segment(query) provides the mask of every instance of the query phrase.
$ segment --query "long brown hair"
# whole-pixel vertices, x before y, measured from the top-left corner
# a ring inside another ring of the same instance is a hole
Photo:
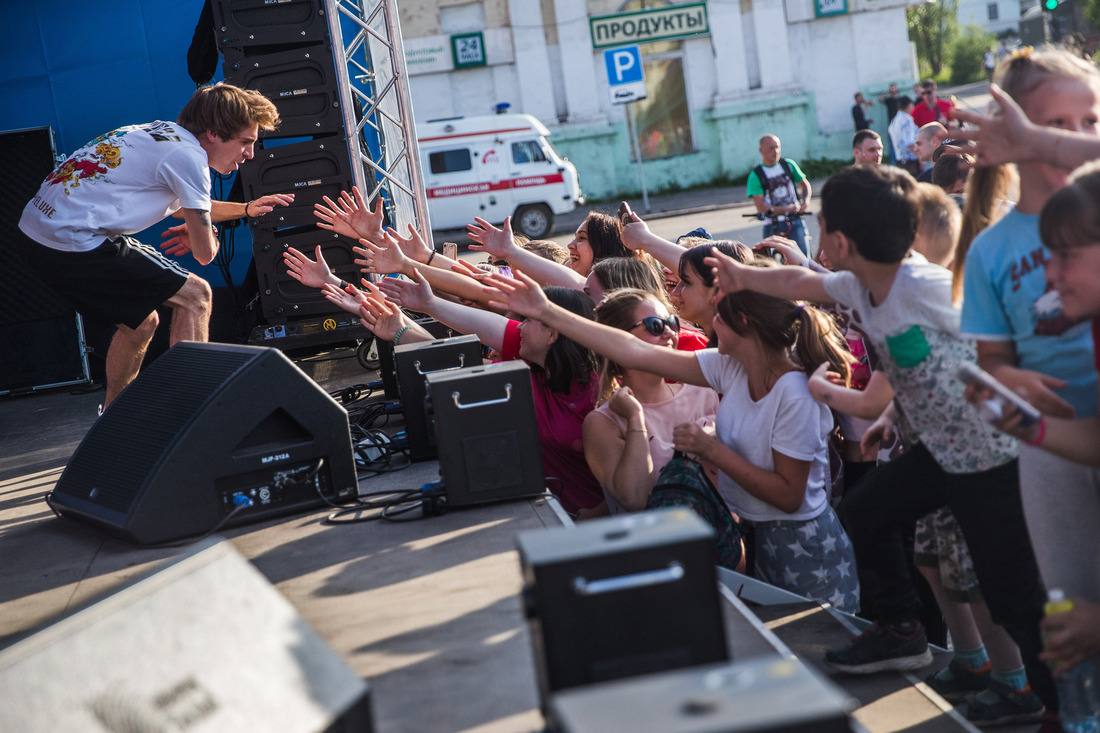
[[[830,370],[842,374],[846,386],[850,384],[852,357],[845,347],[845,341],[835,322],[828,314],[807,303],[787,300],[751,291],[744,290],[725,295],[717,306],[718,313],[724,323],[737,334],[757,339],[766,348],[777,351],[791,351],[805,371],[810,372],[823,362],[829,362]]]

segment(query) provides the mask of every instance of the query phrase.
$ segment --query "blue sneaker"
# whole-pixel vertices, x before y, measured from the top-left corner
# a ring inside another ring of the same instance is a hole
[[[1022,690],[1015,690],[1000,681],[991,679],[986,690],[973,696],[958,709],[970,723],[981,727],[1010,724],[1040,722],[1045,711],[1044,705],[1029,687]]]

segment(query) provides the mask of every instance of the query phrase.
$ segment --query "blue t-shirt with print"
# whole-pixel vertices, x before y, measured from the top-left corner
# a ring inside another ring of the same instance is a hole
[[[1066,380],[1070,385],[1054,391],[1074,407],[1078,418],[1095,416],[1097,412],[1097,374],[1094,364],[1094,352],[1088,319],[1073,321],[1063,315],[1059,293],[1046,282],[1045,267],[1051,255],[1039,236],[1038,216],[1012,211],[974,239],[965,261],[961,332],[966,336],[985,341],[1014,341],[1019,367]]]

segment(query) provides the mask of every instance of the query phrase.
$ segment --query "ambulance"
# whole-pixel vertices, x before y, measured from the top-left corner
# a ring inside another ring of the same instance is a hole
[[[556,151],[548,140],[549,131],[537,118],[524,114],[500,114],[496,115],[440,119],[417,124],[418,145],[432,229],[439,230],[463,228],[477,216],[498,225],[511,215],[513,230],[532,239],[541,239],[551,234],[555,216],[567,213],[584,203],[575,166]]]

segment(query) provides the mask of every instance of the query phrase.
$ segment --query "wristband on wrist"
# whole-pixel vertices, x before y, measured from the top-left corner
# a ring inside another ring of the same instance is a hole
[[[428,259],[425,263],[426,266],[430,266],[432,261],[436,255],[438,253],[433,249]]]
[[[770,207],[764,212],[766,216],[770,217],[774,215],[774,208]]]
[[[406,324],[401,327],[397,332],[393,340],[393,345],[397,346],[401,337],[410,327],[410,326]]]
[[[1037,436],[1032,440],[1024,440],[1023,442],[1028,445],[1034,447],[1040,447],[1045,440],[1046,432],[1046,422],[1044,417],[1041,417],[1039,423]]]
[[[245,205],[244,210],[244,219],[248,219],[252,218],[249,213],[249,209],[250,205],[255,201],[250,199]]]

